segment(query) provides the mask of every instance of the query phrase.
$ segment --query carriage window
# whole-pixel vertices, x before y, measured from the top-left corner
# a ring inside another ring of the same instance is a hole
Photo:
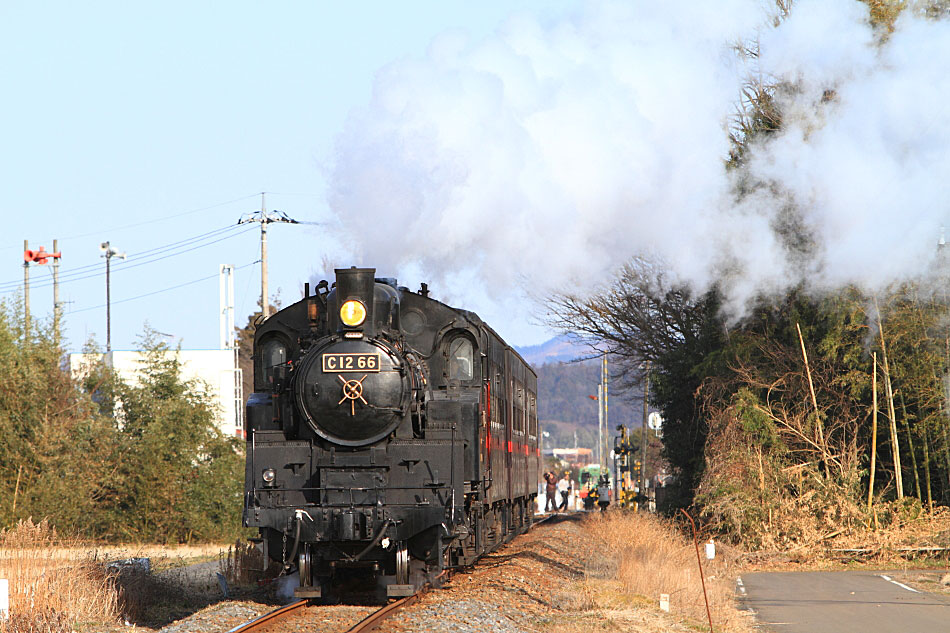
[[[452,379],[465,381],[473,379],[473,375],[474,352],[472,343],[466,338],[460,337],[451,341],[449,348],[449,378]]]
[[[263,344],[261,350],[261,375],[265,384],[270,382],[273,375],[273,368],[287,362],[287,347],[283,342],[278,339],[271,339]]]
[[[537,421],[536,404],[536,400],[533,396],[530,398],[529,417],[528,415],[529,425],[529,435],[533,437],[537,437]]]

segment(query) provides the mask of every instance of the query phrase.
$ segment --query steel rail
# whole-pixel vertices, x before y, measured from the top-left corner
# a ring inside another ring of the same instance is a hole
[[[262,615],[255,619],[232,628],[226,633],[244,633],[255,630],[260,627],[273,620],[281,618],[309,604],[307,600],[299,600]]]
[[[375,629],[379,624],[404,608],[416,602],[421,595],[426,591],[423,589],[418,592],[410,596],[405,597],[391,603],[372,613],[352,627],[346,633],[366,633]]]
[[[381,623],[398,612],[414,603],[425,593],[429,590],[429,586],[427,585],[414,594],[391,603],[369,615],[347,631],[347,633],[368,633],[373,630]],[[523,532],[526,533],[538,525],[552,518],[555,514],[553,513],[546,516],[533,520],[531,525]],[[444,576],[447,579],[453,575],[453,570],[446,569],[440,574],[440,578]]]
[[[404,608],[414,604],[429,588],[424,586],[417,593],[397,600],[375,611],[347,630],[347,633],[367,633],[374,630],[378,625]],[[250,621],[237,626],[227,631],[226,633],[248,633],[264,626],[271,621],[280,619],[308,605],[310,601],[304,599],[296,601],[260,616]],[[553,513],[533,520],[531,525],[524,533],[557,515]],[[445,570],[442,575],[451,576],[451,570]]]

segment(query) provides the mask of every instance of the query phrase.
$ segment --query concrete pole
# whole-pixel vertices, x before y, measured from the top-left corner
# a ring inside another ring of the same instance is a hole
[[[222,264],[219,267],[219,347],[223,350],[232,349],[228,344],[227,320],[228,322],[228,298],[226,292],[226,280],[228,265]]]
[[[603,443],[603,423],[604,419],[603,402],[603,385],[599,383],[598,388],[598,442],[597,457],[599,465],[603,466],[603,459],[602,455]]]
[[[604,467],[609,473],[610,441],[610,421],[608,405],[610,397],[607,390],[607,354],[604,354],[603,374],[604,386]]]
[[[28,244],[28,240],[24,240],[24,327],[24,342],[28,342],[30,335],[30,298],[29,275],[29,262],[26,258],[26,253],[29,249]]]
[[[261,221],[261,252],[262,288],[262,312],[264,319],[268,318],[270,314],[268,294],[268,281],[267,258],[267,221]]]
[[[54,320],[54,334],[58,340],[60,333],[60,322],[61,316],[60,312],[59,291],[59,258],[54,256],[52,265],[53,281],[53,303],[54,310],[53,314]],[[53,239],[53,254],[58,253],[58,239]]]
[[[107,247],[105,258],[106,260],[106,292],[107,324],[107,342],[106,340],[107,353],[111,352],[111,288],[110,265],[112,254],[111,247]]]
[[[645,367],[643,394],[643,415],[641,433],[641,460],[639,478],[640,476],[640,495],[646,495],[645,465],[647,457],[648,438],[647,427],[647,423],[649,415],[649,401],[650,362],[646,360]]]
[[[261,223],[261,268],[262,290],[261,296],[262,306],[262,314],[264,319],[268,318],[270,313],[269,307],[268,284],[267,255],[267,222],[266,211],[265,194],[262,192]]]

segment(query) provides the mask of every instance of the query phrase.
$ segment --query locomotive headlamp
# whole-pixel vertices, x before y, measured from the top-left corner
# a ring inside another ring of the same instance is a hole
[[[354,327],[361,325],[365,320],[367,313],[366,308],[363,303],[357,300],[346,300],[340,308],[340,317],[342,322],[347,326]]]
[[[262,473],[262,478],[265,484],[271,484],[275,481],[276,475],[276,471],[273,469],[265,469]]]

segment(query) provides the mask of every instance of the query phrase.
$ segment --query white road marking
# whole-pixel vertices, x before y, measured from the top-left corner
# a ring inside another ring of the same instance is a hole
[[[902,588],[911,592],[917,593],[921,593],[921,592],[913,588],[895,580],[894,580],[888,576],[883,574],[878,575],[885,580],[894,584]]]
[[[741,577],[737,577],[736,582],[737,586],[739,590],[742,595],[746,595],[746,590],[742,581]]]

